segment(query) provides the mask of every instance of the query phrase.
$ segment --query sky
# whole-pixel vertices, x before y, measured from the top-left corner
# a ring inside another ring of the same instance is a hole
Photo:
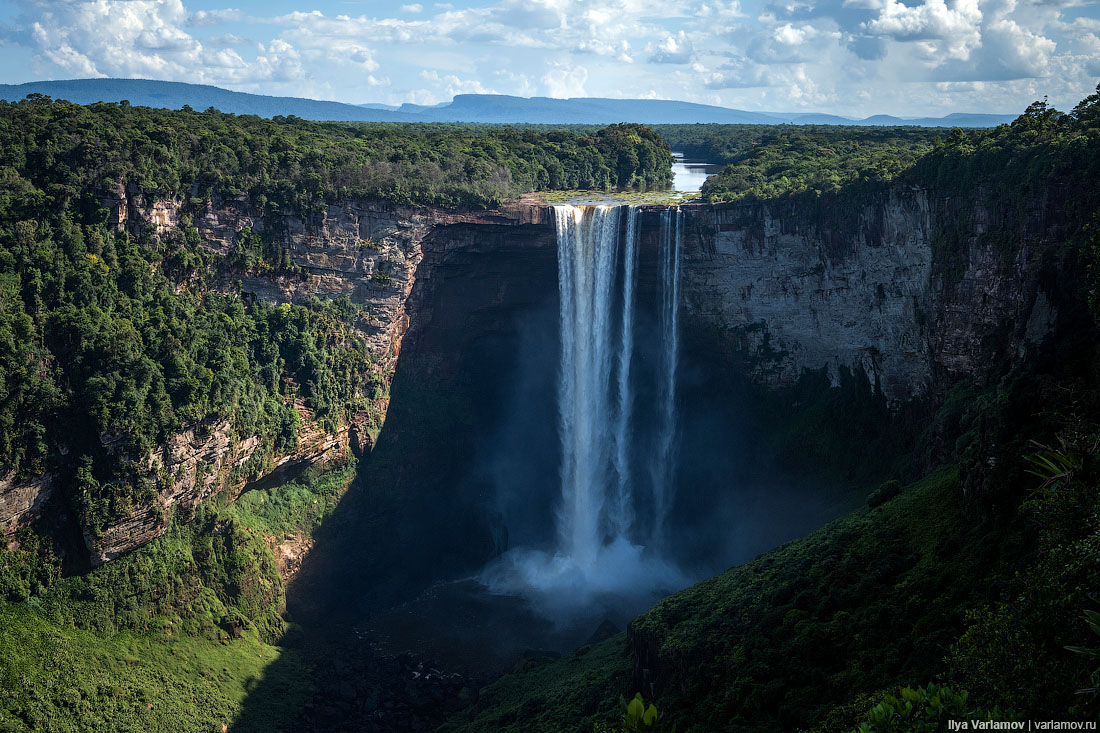
[[[526,96],[677,99],[756,111],[815,111],[854,116],[882,113],[913,116],[975,111],[1016,113],[1043,96],[1064,111],[1095,90],[1100,77],[1100,0],[602,0],[457,0],[448,3],[357,0],[0,0],[0,83],[97,77],[129,77],[211,84],[232,90],[359,103],[441,103],[460,93],[496,93]]]

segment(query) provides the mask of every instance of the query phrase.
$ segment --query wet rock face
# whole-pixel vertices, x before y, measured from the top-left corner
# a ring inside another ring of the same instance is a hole
[[[861,368],[892,399],[902,399],[925,392],[933,379],[929,339],[922,325],[932,294],[932,224],[927,198],[922,191],[895,192],[854,212],[850,220],[833,223],[783,206],[754,204],[692,208],[689,213],[683,274],[687,311],[723,333],[732,348],[753,354],[752,375],[765,383],[782,384],[793,382],[803,369],[827,368],[835,377],[840,367]]]

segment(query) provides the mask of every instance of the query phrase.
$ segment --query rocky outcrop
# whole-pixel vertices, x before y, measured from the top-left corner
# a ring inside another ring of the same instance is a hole
[[[32,524],[40,517],[52,494],[54,478],[50,473],[28,478],[22,478],[12,472],[0,477],[0,536],[11,534],[23,527]]]
[[[191,508],[206,497],[225,486],[229,467],[241,464],[251,456],[259,441],[253,438],[237,443],[227,420],[217,424],[189,430],[170,437],[161,450],[149,457],[150,475],[157,477],[158,495],[153,503],[137,507],[127,516],[106,527],[99,535],[84,534],[92,565],[102,564],[159,536],[167,526],[169,515],[174,508]]]
[[[129,515],[109,525],[97,535],[85,534],[85,541],[93,565],[99,565],[160,536],[166,530],[171,512],[180,509],[189,510],[214,493],[224,492],[234,499],[252,478],[239,470],[258,451],[268,450],[257,436],[238,437],[227,419],[215,424],[190,429],[170,437],[164,445],[147,459],[147,475],[158,485],[157,497],[153,503],[136,507]],[[348,447],[347,426],[332,434],[322,430],[308,409],[300,402],[295,405],[301,420],[297,445],[293,451],[275,455],[265,465],[263,476],[288,465],[321,463],[346,454]]]

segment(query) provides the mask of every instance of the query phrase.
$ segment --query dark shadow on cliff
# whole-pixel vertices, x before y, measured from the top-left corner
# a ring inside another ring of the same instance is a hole
[[[425,730],[469,702],[474,678],[498,661],[490,656],[465,667],[460,675],[429,658],[414,658],[371,629],[372,618],[418,596],[435,581],[471,574],[499,549],[504,539],[489,507],[489,486],[476,468],[485,427],[499,421],[498,413],[511,401],[509,373],[524,322],[556,312],[556,256],[550,227],[476,227],[441,227],[428,238],[409,305],[412,323],[391,381],[388,415],[371,454],[361,460],[356,480],[314,536],[315,544],[287,590],[288,631],[279,643],[287,649],[251,691],[232,731],[277,730],[268,716],[272,703],[286,692],[280,681],[294,668],[310,670],[313,697],[295,720],[280,721],[283,730]],[[477,598],[467,600],[476,612]]]

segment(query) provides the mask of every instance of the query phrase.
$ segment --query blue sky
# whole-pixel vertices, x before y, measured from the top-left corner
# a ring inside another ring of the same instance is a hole
[[[917,115],[967,111],[1018,112],[1032,100],[1046,96],[1060,108],[1069,108],[1100,82],[1100,7],[1097,0],[602,0],[488,0],[444,3],[355,0],[269,0],[263,3],[203,0],[0,0],[0,82],[97,77],[135,77],[212,84],[235,90],[352,102],[438,103],[464,92],[490,92],[528,96],[589,96],[680,99],[752,110]]]

